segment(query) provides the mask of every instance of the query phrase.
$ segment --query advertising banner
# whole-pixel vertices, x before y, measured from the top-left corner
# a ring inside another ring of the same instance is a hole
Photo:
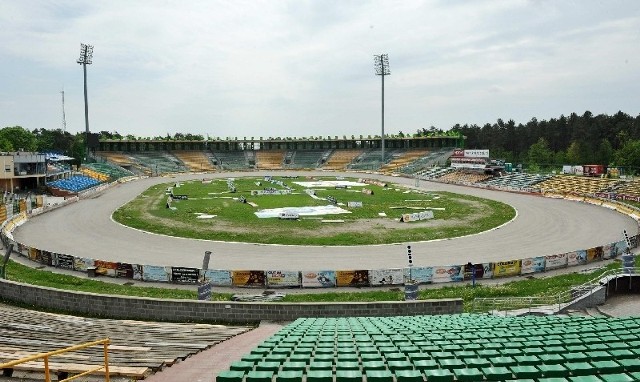
[[[567,253],[568,258],[567,259],[567,265],[570,266],[574,266],[584,264],[586,264],[587,260],[587,254],[585,250],[578,250],[580,251],[575,251]]]
[[[587,249],[587,263],[589,263],[597,261],[601,261],[603,257],[603,248],[604,247],[600,246],[599,247],[595,247],[593,248]]]
[[[29,254],[28,256],[30,260],[40,263],[42,258],[41,255],[41,250],[32,247],[30,248],[29,249]]]
[[[142,265],[142,277],[143,281],[162,282],[169,282],[171,274],[171,267],[160,266],[150,265]]]
[[[86,272],[88,267],[93,267],[94,265],[94,259],[88,258],[74,257],[74,263],[73,267],[75,271],[84,272]]]
[[[400,221],[403,222],[408,222],[426,220],[431,219],[435,216],[434,215],[433,211],[429,210],[428,211],[416,212],[418,213],[402,214]]]
[[[210,269],[203,272],[201,270],[201,277],[203,277],[206,282],[210,282],[214,286],[232,286],[232,279],[231,272],[227,270],[216,270]]]
[[[96,274],[103,275],[111,277],[115,277],[116,276],[116,272],[118,265],[119,264],[115,262],[111,262],[100,260],[95,260],[94,265],[96,268]]]
[[[199,268],[181,267],[171,267],[171,280],[173,283],[186,284],[194,284],[198,283],[199,275]]]
[[[369,286],[368,274],[368,270],[340,270],[336,272],[336,284],[338,287],[361,286]]]
[[[476,263],[471,265],[471,267],[468,266],[471,264],[466,264],[464,267],[464,280],[472,280],[473,274],[471,268],[475,273],[475,280],[484,279],[491,279],[493,274],[493,268],[491,263]]]
[[[267,280],[267,285],[270,287],[298,287],[301,285],[300,278],[300,273],[297,271],[278,271],[270,270],[266,272]]]
[[[521,270],[521,260],[511,260],[513,261],[498,262],[494,263],[494,277],[498,277],[515,276],[519,275]]]
[[[302,271],[302,284],[303,288],[315,288],[336,287],[336,276],[335,271]]]
[[[57,260],[56,265],[58,268],[70,270],[74,270],[74,257],[70,255],[62,254],[56,254],[56,258]]]
[[[45,265],[52,266],[54,265],[54,258],[51,252],[43,250],[42,252],[41,250],[41,263]]]
[[[433,266],[433,274],[432,283],[438,283],[455,282],[462,281],[464,276],[464,267],[461,265],[452,265],[448,266]]]
[[[551,255],[545,256],[545,270],[550,270],[563,268],[567,267],[567,264],[568,254],[564,253],[566,254],[561,254]]]
[[[410,268],[404,268],[404,281],[406,282],[412,279],[420,284],[427,284],[433,282],[433,267],[412,267]]]
[[[137,264],[132,264],[133,272],[133,279],[136,280],[143,281],[143,265]]]
[[[404,283],[403,269],[398,268],[398,269],[369,270],[368,276],[370,285],[372,286],[389,285],[400,285]]]
[[[232,281],[234,286],[265,286],[266,283],[264,271],[260,271],[254,270],[255,271],[245,270],[240,271],[232,271]]]
[[[543,272],[545,269],[545,257],[541,256],[542,257],[535,257],[522,259],[521,274],[527,274]]]
[[[117,263],[116,273],[116,277],[120,278],[124,278],[133,279],[134,273],[134,267],[132,264],[124,263]]]

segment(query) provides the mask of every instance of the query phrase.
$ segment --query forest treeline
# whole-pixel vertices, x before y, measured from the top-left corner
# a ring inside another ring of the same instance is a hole
[[[557,167],[563,165],[602,164],[640,170],[640,115],[631,116],[620,111],[613,115],[600,114],[596,116],[587,111],[580,115],[575,113],[546,120],[532,119],[525,123],[499,119],[493,124],[488,123],[481,125],[456,124],[446,131],[433,127],[420,129],[412,136],[431,136],[461,134],[466,137],[465,149],[489,149],[492,158],[501,159],[513,163],[521,163],[528,168],[543,167]],[[83,160],[85,147],[84,133],[73,134],[57,129],[48,130],[43,128],[29,130],[19,126],[0,128],[0,151],[16,151],[22,149],[26,151],[55,152],[73,157],[79,162]],[[149,138],[140,138],[129,134],[124,136],[116,132],[100,131],[100,139],[146,139],[203,140],[204,136],[197,134],[185,133]],[[401,131],[398,136],[406,136]]]

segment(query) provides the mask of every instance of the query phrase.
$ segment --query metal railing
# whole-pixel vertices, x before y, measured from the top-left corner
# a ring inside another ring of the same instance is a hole
[[[95,341],[69,347],[45,353],[40,353],[13,361],[0,364],[0,369],[13,369],[14,366],[28,362],[42,359],[44,363],[45,382],[51,382],[49,363],[49,358],[53,356],[86,348],[102,344],[103,346],[104,365],[97,367],[91,369],[58,381],[63,382],[70,381],[101,370],[104,370],[104,377],[105,382],[109,382],[108,347],[110,343],[109,337],[104,339]]]
[[[635,267],[632,272],[618,268],[605,271],[592,279],[580,285],[572,287],[568,290],[564,291],[552,296],[510,297],[474,298],[471,311],[475,313],[498,312],[508,315],[511,312],[517,314],[543,312],[552,312],[557,313],[570,303],[582,297],[590,295],[597,289],[608,283],[611,280],[616,280],[620,277],[629,277],[635,274],[640,274],[640,268]]]

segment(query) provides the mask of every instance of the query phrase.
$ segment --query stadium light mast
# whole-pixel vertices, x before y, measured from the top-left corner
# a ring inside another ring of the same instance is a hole
[[[80,57],[77,61],[78,64],[82,65],[83,69],[84,79],[84,93],[85,115],[85,134],[86,156],[85,161],[89,156],[89,129],[88,108],[87,85],[87,71],[86,66],[92,64],[93,46],[87,44],[81,43]]]
[[[381,101],[381,143],[382,147],[381,152],[381,161],[384,165],[385,140],[384,125],[384,77],[390,74],[388,54],[381,54],[379,55],[374,55],[374,64],[376,75],[380,75],[381,77],[382,90],[381,91],[382,96]]]

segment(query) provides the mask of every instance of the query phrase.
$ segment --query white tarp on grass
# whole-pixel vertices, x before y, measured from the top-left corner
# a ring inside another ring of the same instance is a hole
[[[292,207],[287,207],[271,209],[266,209],[255,212],[255,215],[259,218],[276,218],[280,216],[280,213],[284,212],[297,214],[300,216],[317,216],[324,215],[347,214],[352,212],[333,205],[327,205],[325,206]]]
[[[310,188],[333,187],[340,186],[355,187],[362,187],[367,185],[364,183],[350,181],[338,180],[318,180],[320,181],[297,182],[293,182],[293,183],[306,188]]]

